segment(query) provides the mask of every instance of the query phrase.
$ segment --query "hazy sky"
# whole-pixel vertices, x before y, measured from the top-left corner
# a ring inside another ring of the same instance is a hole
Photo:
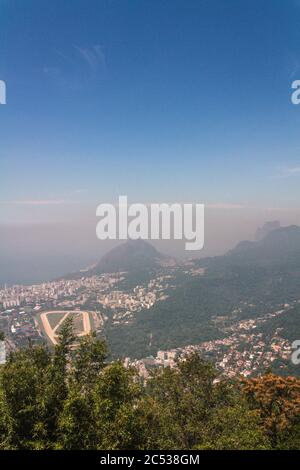
[[[261,208],[286,210],[300,207],[300,106],[291,105],[291,82],[300,78],[300,0],[294,0],[37,0],[0,0],[0,78],[7,84],[7,104],[0,107],[0,224],[60,222],[94,216],[96,205],[101,202],[116,202],[120,194],[128,195],[129,201],[150,202],[196,201],[224,210]]]
[[[291,105],[291,81],[300,77],[300,3],[294,0],[188,0],[157,1],[133,0],[71,0],[0,0],[0,78],[7,82],[7,105],[0,107],[0,138],[1,177],[0,195],[2,220],[20,218],[20,209],[14,206],[29,204],[59,205],[68,202],[115,200],[120,193],[137,200],[195,200],[208,203],[284,206],[299,205],[300,159],[299,151],[300,107]]]

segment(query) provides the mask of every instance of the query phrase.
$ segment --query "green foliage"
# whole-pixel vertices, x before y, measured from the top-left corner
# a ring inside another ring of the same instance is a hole
[[[251,412],[238,387],[226,382],[215,382],[216,372],[210,364],[201,360],[198,355],[192,355],[184,362],[179,363],[178,368],[172,370],[168,369],[158,372],[148,387],[149,391],[141,410],[142,417],[146,434],[145,448],[174,450],[179,449],[229,449],[264,448],[268,447],[268,441],[261,430],[255,415]]]
[[[7,362],[0,370],[0,449],[99,449],[103,450],[148,449],[170,450],[175,449],[247,449],[300,448],[300,423],[298,418],[299,390],[298,383],[293,380],[278,381],[275,376],[267,376],[264,382],[249,382],[245,385],[220,379],[214,367],[195,354],[178,363],[176,368],[157,370],[146,384],[142,385],[134,369],[127,369],[119,362],[105,363],[106,346],[92,335],[79,340],[73,336],[71,322],[61,330],[60,342],[52,353],[42,346],[28,348],[11,354]],[[281,390],[284,391],[281,411],[276,428],[276,441],[270,433],[276,423],[276,407],[268,412],[266,406],[274,401],[275,394],[277,400]],[[267,394],[263,388],[271,379],[271,386]]]
[[[231,321],[251,318],[255,319],[263,314],[278,310],[280,305],[298,300],[300,288],[300,227],[291,226],[276,230],[259,242],[243,242],[224,256],[194,260],[193,267],[205,269],[205,274],[200,276],[185,275],[186,266],[153,271],[152,278],[162,274],[172,274],[171,286],[164,292],[168,297],[163,302],[156,302],[152,308],[141,310],[129,324],[114,324],[108,321],[105,326],[105,335],[111,350],[116,357],[126,356],[140,358],[155,354],[159,350],[165,350],[222,338],[228,333],[211,319],[217,316],[225,316]],[[262,330],[267,333],[278,324],[283,328],[282,337],[293,340],[298,338],[297,333],[300,329],[299,315],[295,312],[276,319],[268,320]],[[143,276],[138,281],[133,272],[128,274],[119,288],[123,289],[130,288],[144,281]],[[232,312],[240,309],[237,318]],[[294,367],[293,374],[297,373]]]

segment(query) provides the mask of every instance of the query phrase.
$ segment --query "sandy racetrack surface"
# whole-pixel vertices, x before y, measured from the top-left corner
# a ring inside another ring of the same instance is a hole
[[[60,326],[66,319],[70,314],[77,314],[81,313],[83,321],[83,331],[76,336],[83,336],[89,334],[91,331],[91,326],[90,321],[89,312],[85,311],[49,311],[41,314],[40,316],[43,327],[46,334],[51,341],[54,345],[58,344],[57,337],[58,337],[57,332]],[[58,323],[52,328],[49,322],[48,316],[52,314],[58,314],[60,313],[65,315],[58,321]]]

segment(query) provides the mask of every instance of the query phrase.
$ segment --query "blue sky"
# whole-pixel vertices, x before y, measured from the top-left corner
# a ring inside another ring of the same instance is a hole
[[[93,208],[102,201],[115,202],[119,194],[125,194],[133,201],[196,201],[219,206],[300,207],[300,106],[293,106],[290,101],[292,80],[300,79],[300,0],[158,0],[50,0],[0,0],[0,78],[7,84],[7,104],[0,107],[0,216],[3,222],[30,221],[37,207],[55,218],[56,211],[82,204]]]

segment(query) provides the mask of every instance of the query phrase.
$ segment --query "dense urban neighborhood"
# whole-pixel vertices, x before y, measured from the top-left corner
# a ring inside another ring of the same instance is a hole
[[[134,285],[131,274],[125,271],[114,273],[108,273],[79,276],[33,285],[4,286],[0,291],[0,329],[4,332],[6,353],[31,344],[46,343],[51,346],[54,341],[45,327],[45,317],[54,330],[64,321],[70,311],[88,315],[89,327],[101,338],[105,339],[110,347],[110,337],[120,333],[120,341],[124,332],[135,328],[140,315],[146,316],[156,308],[162,316],[168,301],[177,290],[180,283],[185,279],[198,281],[205,278],[206,269],[197,265],[195,261],[188,261],[180,265],[153,270],[142,284]],[[111,351],[113,357],[122,359],[126,367],[134,366],[143,379],[147,379],[153,370],[160,367],[175,367],[178,361],[194,352],[213,362],[221,374],[230,378],[238,376],[248,377],[263,372],[276,363],[281,370],[290,360],[292,350],[291,341],[282,335],[282,328],[278,327],[266,332],[265,327],[271,321],[285,317],[300,304],[300,300],[295,299],[289,303],[281,304],[274,303],[273,307],[262,313],[259,305],[246,300],[238,302],[230,312],[217,312],[205,321],[207,325],[217,332],[217,336],[204,341],[201,329],[199,331],[199,342],[179,344],[183,342],[178,339],[178,346],[163,349],[155,346],[155,332],[150,329],[147,338],[149,354],[143,356],[143,348],[138,355],[127,355],[127,347],[119,349],[117,355]],[[181,320],[183,330],[185,326],[184,315]],[[55,319],[59,322],[55,329]],[[85,334],[83,326],[81,334]]]

